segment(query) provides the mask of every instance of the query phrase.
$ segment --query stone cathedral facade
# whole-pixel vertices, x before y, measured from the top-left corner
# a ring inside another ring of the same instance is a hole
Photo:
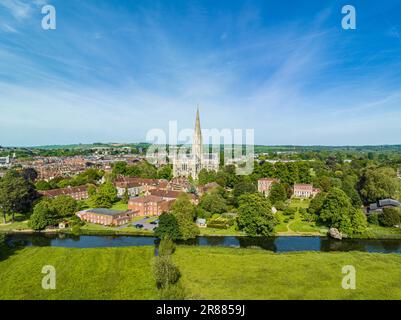
[[[191,151],[189,154],[185,152],[181,153],[174,152],[173,161],[173,173],[174,177],[191,177],[197,180],[199,172],[203,169],[210,171],[217,171],[219,168],[219,154],[204,152],[203,147],[203,142],[200,123],[199,108],[196,115],[195,129],[193,137],[193,141]]]

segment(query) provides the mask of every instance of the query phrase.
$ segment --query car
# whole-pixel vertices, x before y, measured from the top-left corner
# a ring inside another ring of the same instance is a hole
[[[150,224],[155,225],[159,224],[158,223],[158,220],[156,220],[151,222],[150,223]]]
[[[135,227],[139,229],[143,228],[144,226],[141,224],[136,224]]]

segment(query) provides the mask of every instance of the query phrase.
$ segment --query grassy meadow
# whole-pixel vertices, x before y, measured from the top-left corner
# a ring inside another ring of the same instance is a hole
[[[189,299],[401,299],[401,254],[375,254],[358,252],[340,253],[307,252],[289,253],[274,253],[256,249],[178,246],[173,258],[182,273],[182,281]],[[0,261],[0,300],[9,299],[69,299],[73,300],[86,299],[157,299],[158,295],[152,273],[153,246],[143,247],[83,249],[45,247],[28,247],[15,252],[5,260]],[[41,271],[44,265],[52,265],[57,269],[57,290],[44,290],[41,286],[43,275]],[[340,284],[344,276],[341,271],[344,265],[353,265],[356,269],[356,290],[343,290]]]
[[[46,247],[28,247],[16,252],[5,260],[0,261],[0,300],[9,299],[66,299],[70,300],[89,299],[157,299],[157,292],[153,278],[151,262],[154,252],[154,247],[111,248],[81,249]],[[56,270],[56,290],[44,290],[41,286],[42,279],[45,275],[41,273],[44,265],[53,265]]]
[[[196,299],[306,299],[401,299],[401,254],[377,254],[357,252],[339,253],[308,252],[286,253],[273,253],[256,249],[246,249],[213,247],[191,247],[181,246],[176,251],[174,258],[183,275],[182,282],[187,289],[189,295]],[[353,265],[356,269],[356,290],[344,290],[341,285],[343,277],[342,267],[346,265]]]

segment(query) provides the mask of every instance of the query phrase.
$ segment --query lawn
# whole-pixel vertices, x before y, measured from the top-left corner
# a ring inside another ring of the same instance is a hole
[[[230,227],[226,229],[208,228],[199,228],[200,232],[200,235],[211,236],[244,236],[245,234],[244,232],[236,230],[235,227],[236,226],[230,226]]]
[[[131,223],[120,228],[118,227],[106,226],[98,224],[90,223],[87,222],[85,225],[80,228],[81,233],[86,234],[121,234],[144,235],[154,235],[153,231],[145,230],[138,229],[132,226],[132,223]],[[134,222],[143,219],[143,217],[136,217],[131,221]]]
[[[127,211],[128,209],[128,204],[125,203],[121,201],[120,201],[116,203],[111,207],[111,211],[112,210]]]
[[[7,218],[7,223],[3,225],[3,218],[1,215],[0,220],[0,231],[22,230],[24,230],[29,229],[28,224],[28,217],[25,215],[17,213],[15,216],[15,222],[11,224],[11,215],[7,215],[6,220]]]
[[[0,299],[71,299],[75,300],[82,299],[157,299],[157,292],[152,273],[151,262],[155,248],[150,247],[78,249],[43,247],[26,248],[16,252],[7,259],[0,262]],[[41,282],[44,275],[41,271],[44,265],[53,265],[56,270],[56,290],[44,290],[41,286]]]
[[[190,296],[195,299],[314,299],[401,299],[401,254],[375,254],[358,252],[340,253],[305,252],[278,254],[255,249],[249,249],[206,247],[193,247],[179,246],[174,255],[174,260],[178,265],[183,275],[182,280]],[[341,285],[343,275],[341,271],[344,265],[353,265],[356,269],[356,290],[344,290]]]
[[[256,249],[178,246],[173,258],[182,273],[182,282],[189,298],[196,299],[377,299],[401,299],[401,254],[375,254],[358,252],[340,253],[307,252],[289,253],[274,253]],[[5,260],[0,261],[0,299],[73,299],[157,299],[158,295],[152,273],[151,263],[155,248],[148,247],[79,249],[43,247],[29,247],[16,252]],[[353,265],[356,269],[356,290],[344,290],[341,286],[343,275],[341,271],[344,265]],[[44,265],[53,265],[56,270],[56,290],[44,290],[41,286],[43,275],[41,271]]]

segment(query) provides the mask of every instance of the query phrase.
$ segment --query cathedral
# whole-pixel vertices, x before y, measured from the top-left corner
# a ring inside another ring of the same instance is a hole
[[[219,168],[219,154],[213,153],[204,153],[203,148],[203,143],[201,130],[199,112],[199,108],[196,115],[195,128],[193,137],[193,141],[191,151],[191,153],[175,153],[173,159],[173,173],[174,177],[191,177],[197,180],[199,172],[203,169],[210,171],[217,171]]]

